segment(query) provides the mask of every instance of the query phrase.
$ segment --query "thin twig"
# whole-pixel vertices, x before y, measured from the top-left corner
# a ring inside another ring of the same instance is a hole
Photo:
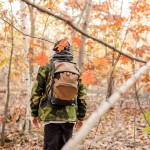
[[[100,119],[96,128],[94,136],[95,134],[95,137],[97,132],[98,134],[98,130],[101,120],[102,119]],[[92,144],[95,140],[93,139],[95,139],[94,137],[90,144],[88,148],[89,149],[91,149]]]
[[[35,38],[46,41],[50,43],[55,43],[51,41],[50,40],[39,37],[29,35],[24,33],[18,29],[13,25],[1,17],[0,18],[2,20],[11,26],[15,29],[20,33],[25,36],[32,37],[30,38]]]
[[[145,113],[141,106],[139,99],[137,88],[136,83],[134,86],[136,99],[138,103],[141,113],[142,113],[145,120],[150,127],[150,124],[146,117]]]

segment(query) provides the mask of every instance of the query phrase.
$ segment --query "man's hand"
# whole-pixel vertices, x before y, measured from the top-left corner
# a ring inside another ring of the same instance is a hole
[[[83,121],[79,120],[78,120],[75,125],[75,127],[77,130],[83,125]]]
[[[39,128],[39,122],[37,117],[33,117],[33,120],[32,121],[35,127],[38,128]]]

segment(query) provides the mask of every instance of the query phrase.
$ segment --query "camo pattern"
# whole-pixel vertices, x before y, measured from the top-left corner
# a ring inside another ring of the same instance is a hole
[[[86,90],[83,84],[82,85],[80,80],[79,83],[79,90],[77,100],[77,104],[76,104],[72,106],[57,106],[50,103],[51,102],[46,99],[46,93],[49,87],[50,78],[51,74],[51,65],[49,64],[45,65],[47,66],[41,67],[40,67],[35,81],[32,89],[31,96],[31,100],[30,98],[31,104],[30,103],[31,111],[31,115],[34,117],[39,117],[40,120],[45,121],[76,121],[77,119],[82,120],[84,119],[86,111]]]

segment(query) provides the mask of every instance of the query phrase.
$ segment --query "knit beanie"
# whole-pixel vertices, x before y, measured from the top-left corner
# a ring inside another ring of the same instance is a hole
[[[70,43],[68,41],[64,41],[65,43],[65,47],[63,43],[61,44],[63,45],[59,44],[63,41],[61,40],[59,40],[59,41],[55,43],[53,50],[57,53],[59,53],[60,52],[58,48],[59,47],[61,47],[62,51],[61,49],[62,53],[63,51],[67,51],[70,52],[71,48]]]

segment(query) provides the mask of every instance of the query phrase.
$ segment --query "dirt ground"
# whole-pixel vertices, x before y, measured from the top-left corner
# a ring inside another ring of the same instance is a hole
[[[98,120],[96,125],[95,126],[91,131],[84,141],[77,146],[77,150],[149,150],[150,148],[150,135],[144,132],[143,129],[144,127],[148,126],[145,120],[140,117],[141,113],[141,109],[139,108],[141,107],[144,112],[148,111],[150,110],[150,106],[147,99],[143,99],[143,102],[142,102],[140,107],[139,107],[138,103],[135,102],[134,99],[127,101],[123,101],[125,99],[122,99],[122,102],[114,106],[115,107],[111,109],[100,119],[102,120]],[[0,150],[42,150],[43,144],[43,126],[42,124],[40,129],[38,129],[32,128],[31,132],[27,135],[24,134],[19,131],[17,131],[18,123],[16,123],[16,128],[12,122],[7,123],[6,136],[6,142],[4,147],[0,147]],[[88,99],[88,109],[86,117],[87,120],[93,111],[95,111],[101,102],[101,100],[100,96],[96,95],[97,96],[89,96]],[[74,136],[75,135],[77,131],[75,129],[73,135]]]

